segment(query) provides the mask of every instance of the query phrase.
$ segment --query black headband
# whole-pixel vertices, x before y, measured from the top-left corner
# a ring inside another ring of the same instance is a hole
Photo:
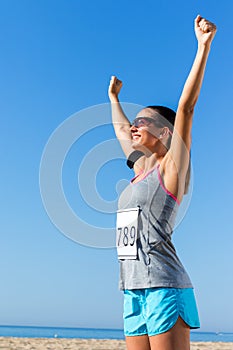
[[[138,159],[144,155],[144,153],[140,151],[136,150],[134,151],[129,155],[126,163],[129,168],[132,169],[135,163]]]

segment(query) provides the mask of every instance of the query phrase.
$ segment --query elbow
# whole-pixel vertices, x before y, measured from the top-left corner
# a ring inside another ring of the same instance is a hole
[[[194,108],[196,103],[191,103],[193,104],[188,103],[184,103],[180,102],[178,107],[179,111],[180,111],[184,114],[188,116],[190,115],[191,117],[194,113]]]
[[[197,102],[198,98],[197,96],[193,96],[189,98],[187,98],[181,97],[180,101],[179,102],[178,108],[186,114],[192,114],[194,113],[194,109]]]

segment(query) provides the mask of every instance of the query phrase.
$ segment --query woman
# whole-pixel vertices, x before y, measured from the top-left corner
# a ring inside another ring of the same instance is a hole
[[[131,125],[120,106],[118,95],[122,86],[122,82],[113,76],[110,82],[109,95],[112,107],[112,119],[116,135],[128,159],[132,164],[135,172],[135,176],[131,183],[123,192],[119,200],[119,208],[117,220],[117,235],[118,252],[120,263],[120,287],[124,292],[124,328],[128,350],[190,350],[190,329],[199,327],[199,321],[192,284],[176,253],[175,249],[171,241],[171,236],[178,207],[186,191],[189,170],[191,141],[191,131],[194,108],[200,92],[206,64],[211,44],[216,32],[216,26],[212,23],[198,15],[195,21],[195,32],[198,43],[197,54],[181,95],[176,113],[168,108],[160,106],[150,106],[141,110]],[[138,157],[139,151],[142,156]]]

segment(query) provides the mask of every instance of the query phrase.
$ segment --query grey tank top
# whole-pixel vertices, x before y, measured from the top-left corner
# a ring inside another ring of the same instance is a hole
[[[158,166],[150,171],[144,179],[135,183],[130,183],[125,189],[120,196],[118,205],[118,209],[125,209],[139,206],[137,249],[137,260],[120,260],[120,276],[119,287],[121,290],[128,289],[138,289],[158,287],[189,288],[193,287],[188,275],[178,257],[174,246],[171,240],[177,212],[179,205],[174,196],[164,188],[160,175]]]

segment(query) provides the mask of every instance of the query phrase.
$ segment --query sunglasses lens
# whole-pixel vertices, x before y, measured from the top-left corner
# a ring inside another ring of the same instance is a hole
[[[145,118],[137,118],[132,122],[132,126],[139,127],[145,126],[149,125],[151,121]]]

